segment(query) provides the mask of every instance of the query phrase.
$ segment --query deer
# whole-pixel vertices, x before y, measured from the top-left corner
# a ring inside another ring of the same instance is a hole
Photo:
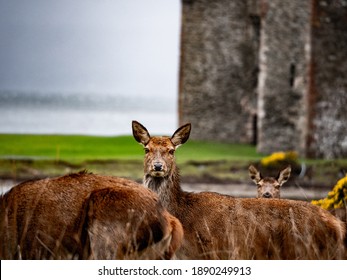
[[[272,177],[263,177],[260,171],[256,170],[258,169],[252,165],[250,165],[248,171],[249,169],[249,175],[250,177],[256,185],[257,187],[257,197],[260,198],[280,198],[280,189],[285,182],[287,182],[290,176],[291,171],[291,167],[289,166],[280,171],[276,178]]]
[[[188,192],[183,190],[180,185],[180,177],[175,158],[175,150],[189,139],[191,128],[190,123],[181,126],[171,136],[151,136],[146,128],[140,123],[134,120],[132,124],[133,135],[136,141],[143,146],[145,154],[143,184],[148,188],[157,193],[162,204],[171,214],[179,219],[183,227],[184,235],[182,245],[175,254],[181,259],[339,259],[343,258],[344,251],[345,225],[325,210],[306,202],[280,199],[237,198],[213,192]]]
[[[14,187],[0,197],[0,259],[169,259],[174,257],[175,252],[182,242],[183,236],[182,224],[163,207],[156,194],[130,179],[94,174],[84,171],[59,177],[28,181]]]

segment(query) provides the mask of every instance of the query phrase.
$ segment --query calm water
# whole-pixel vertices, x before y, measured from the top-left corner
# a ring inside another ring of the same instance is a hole
[[[143,124],[154,134],[166,134],[171,135],[177,127],[177,104],[175,97],[170,97],[160,96],[157,98],[148,98],[141,96],[137,97],[117,95],[93,94],[68,94],[28,92],[24,93],[6,92],[0,92],[0,133],[68,134],[99,135],[118,135],[131,134],[131,120],[137,120]]]

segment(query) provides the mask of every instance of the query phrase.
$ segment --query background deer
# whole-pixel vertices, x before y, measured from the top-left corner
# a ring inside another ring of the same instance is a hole
[[[249,168],[249,175],[250,177],[256,185],[257,186],[257,190],[258,198],[280,198],[280,189],[283,184],[289,179],[291,171],[291,167],[289,166],[281,171],[279,173],[277,177],[276,178],[272,177],[266,177],[264,178],[260,172],[252,165]]]
[[[96,175],[84,172],[61,177],[35,181],[28,181],[14,187],[0,198],[0,259],[69,259],[73,258],[86,259],[171,258],[176,250],[180,245],[183,235],[182,227],[179,221],[164,209],[155,194],[141,185],[129,180],[115,177]]]
[[[225,195],[210,192],[192,193],[183,191],[180,186],[179,173],[174,156],[176,148],[188,141],[191,125],[187,124],[177,129],[171,137],[151,137],[146,128],[136,121],[132,121],[133,137],[143,145],[145,150],[144,169],[144,184],[150,189],[158,193],[160,199],[169,212],[181,221],[184,231],[184,239],[182,247],[177,253],[179,258],[196,259],[331,259],[342,258],[344,250],[345,229],[343,223],[323,209],[302,201],[276,200],[249,198],[235,198]]]

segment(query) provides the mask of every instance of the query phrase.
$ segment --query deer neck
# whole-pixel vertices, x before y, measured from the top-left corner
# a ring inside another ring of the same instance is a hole
[[[153,177],[148,174],[145,174],[144,179],[144,185],[150,189],[158,194],[160,200],[164,207],[166,207],[173,215],[176,211],[174,210],[177,209],[180,201],[182,201],[183,195],[184,194],[180,186],[180,180],[179,171],[176,165],[172,170],[172,171],[168,176],[162,177]]]

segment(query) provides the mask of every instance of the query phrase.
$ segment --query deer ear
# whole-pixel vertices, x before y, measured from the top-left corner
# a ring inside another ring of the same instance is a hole
[[[140,143],[144,146],[146,146],[148,143],[150,139],[150,135],[146,128],[143,125],[136,121],[132,121],[132,127],[133,135],[136,141]]]
[[[175,131],[171,138],[172,143],[177,147],[178,146],[185,143],[188,139],[190,134],[191,128],[191,124],[189,123],[182,126]]]
[[[255,184],[259,184],[258,183],[262,178],[262,176],[260,172],[252,165],[250,165],[248,171],[249,169],[249,175],[251,179],[252,179]]]
[[[291,171],[291,167],[289,165],[288,167],[282,170],[279,174],[277,178],[277,180],[281,187],[288,179],[289,179]]]

